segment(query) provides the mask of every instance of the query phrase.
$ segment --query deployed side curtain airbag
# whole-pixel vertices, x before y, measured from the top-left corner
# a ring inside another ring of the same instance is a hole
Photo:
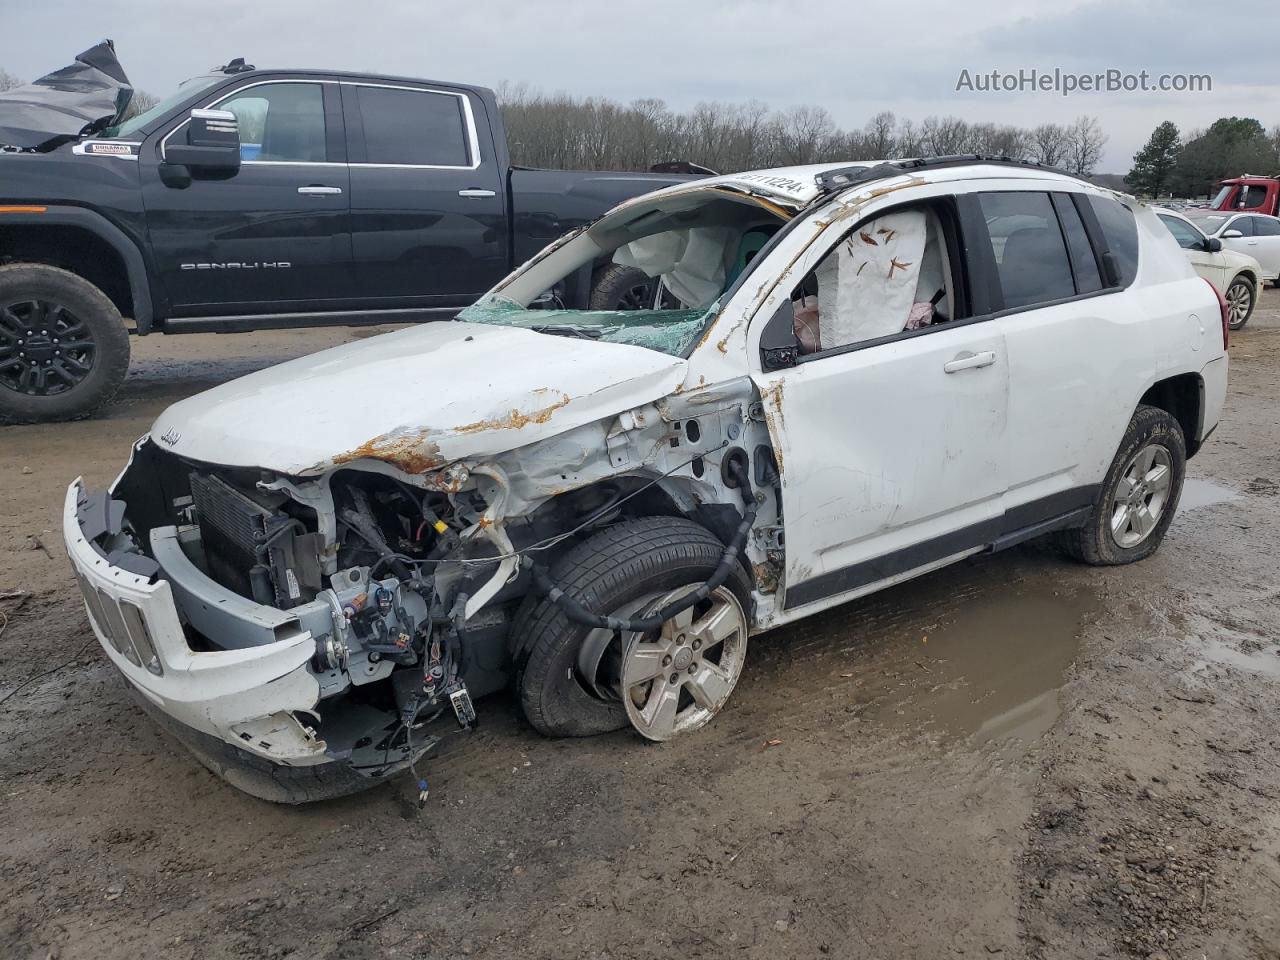
[[[132,97],[133,89],[115,55],[111,41],[107,40],[77,56],[74,63],[41,78],[30,84],[0,93],[0,144],[25,149],[55,146],[61,142],[92,133],[113,123],[125,112]]]
[[[928,301],[935,291],[930,290],[917,296],[928,225],[925,211],[909,210],[885,215],[865,224],[840,243],[816,268],[821,348],[826,349],[899,333],[907,326],[916,299]]]
[[[669,231],[638,239],[618,249],[614,256],[614,262],[639,268],[651,277],[661,276],[665,287],[687,307],[697,309],[708,307],[724,290],[728,273],[726,264],[727,252],[738,233],[731,228],[715,226]]]

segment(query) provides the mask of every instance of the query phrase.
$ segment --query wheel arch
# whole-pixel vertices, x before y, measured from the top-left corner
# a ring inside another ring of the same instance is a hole
[[[1159,408],[1173,416],[1179,423],[1183,431],[1188,460],[1197,453],[1203,440],[1204,392],[1204,381],[1199,373],[1188,372],[1171,376],[1157,381],[1149,387],[1139,400],[1139,404]]]
[[[0,263],[40,263],[68,270],[96,286],[112,301],[123,316],[132,318],[138,333],[145,334],[152,329],[154,312],[145,259],[141,251],[120,228],[95,212],[74,207],[48,206],[41,212],[5,214],[0,220]]]

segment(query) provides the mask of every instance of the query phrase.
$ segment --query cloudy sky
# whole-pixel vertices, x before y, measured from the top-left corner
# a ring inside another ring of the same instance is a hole
[[[1000,0],[859,4],[838,0],[466,0],[14,0],[0,0],[0,65],[27,81],[55,68],[103,37],[110,37],[135,85],[162,96],[180,80],[239,55],[260,66],[315,66],[479,83],[524,82],[539,89],[616,98],[660,97],[678,109],[704,100],[761,100],[778,107],[807,103],[824,105],[841,126],[857,127],[881,109],[920,120],[931,113],[1026,125],[1096,114],[1111,137],[1099,172],[1123,172],[1156,123],[1170,118],[1186,131],[1224,115],[1252,115],[1268,127],[1280,123],[1280,80],[1274,68],[1280,14],[1227,15],[1199,1],[1035,0],[1017,5]],[[984,93],[956,92],[960,72],[1055,70],[1083,73],[1106,71],[1211,74],[1211,93]]]

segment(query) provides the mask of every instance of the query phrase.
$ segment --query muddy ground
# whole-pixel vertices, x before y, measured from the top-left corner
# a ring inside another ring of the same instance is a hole
[[[131,442],[166,403],[223,380],[368,330],[146,338],[122,400],[101,420],[0,430],[0,607],[9,619],[0,641],[0,697],[43,670],[73,660],[0,704],[0,958],[404,957],[597,958],[1280,957],[1280,428],[1280,292],[1267,291],[1258,315],[1234,340],[1227,420],[1191,467],[1187,501],[1159,555],[1135,567],[1101,570],[1072,565],[1045,544],[978,559],[754,640],[745,675],[727,711],[697,737],[659,747],[622,733],[589,741],[546,741],[524,726],[510,700],[482,702],[482,729],[428,767],[433,793],[420,814],[404,778],[346,800],[299,809],[260,803],[217,780],[134,708],[92,639],[59,542],[58,517],[65,486],[78,473],[97,485],[113,478]]]

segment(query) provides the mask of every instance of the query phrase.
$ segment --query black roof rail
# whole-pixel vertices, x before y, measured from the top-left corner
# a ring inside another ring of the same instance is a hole
[[[853,166],[826,171],[816,175],[816,182],[823,195],[858,184],[905,174],[916,170],[976,164],[998,164],[1037,169],[1065,175],[1071,175],[1055,167],[1034,161],[1006,156],[971,154],[960,154],[887,161],[871,166]]]

